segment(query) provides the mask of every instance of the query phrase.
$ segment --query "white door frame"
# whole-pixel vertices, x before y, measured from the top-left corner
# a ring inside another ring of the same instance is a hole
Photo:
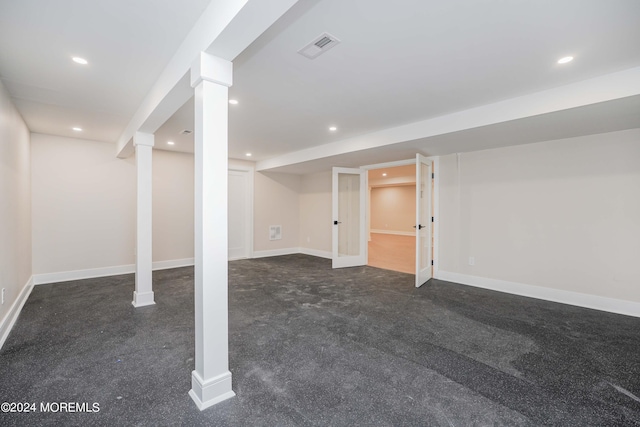
[[[254,175],[255,171],[253,166],[247,165],[229,164],[228,171],[232,171],[246,173],[248,178],[248,194],[245,195],[246,198],[248,214],[244,225],[245,229],[246,258],[253,258],[254,254],[253,245],[253,235],[254,211],[253,207],[254,203]]]
[[[438,278],[439,266],[439,221],[439,196],[440,174],[440,156],[430,156],[425,159],[433,162],[434,183],[433,194],[433,207],[432,207],[434,214],[433,237],[433,260],[434,260],[432,273],[434,278]],[[416,158],[411,159],[361,166],[360,169],[371,170],[416,164]],[[366,215],[369,216],[370,202],[369,192],[367,190],[367,199],[366,203],[367,209]],[[370,232],[370,229],[367,229],[367,236]]]
[[[416,156],[416,197],[415,244],[416,267],[415,286],[420,287],[430,279],[433,278],[433,266],[434,262],[433,249],[433,222],[434,218],[433,203],[433,162],[429,160],[424,156],[418,153]],[[427,264],[425,268],[421,268],[422,253],[426,246],[428,252]],[[423,248],[421,242],[423,237],[428,237],[427,244]],[[427,193],[426,204],[427,211],[424,211],[425,208],[423,199],[425,191]],[[426,171],[421,170],[423,165],[427,167]],[[427,176],[422,176],[425,171]],[[420,231],[424,228],[425,232]]]

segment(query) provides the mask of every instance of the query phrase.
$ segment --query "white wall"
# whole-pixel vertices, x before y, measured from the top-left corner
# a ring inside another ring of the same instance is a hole
[[[8,93],[0,81],[0,289],[5,288],[5,301],[0,307],[0,346],[13,316],[17,311],[18,299],[27,286],[32,274],[31,243],[31,191],[30,168],[30,135],[27,126],[11,101]]]
[[[640,254],[640,129],[461,154],[442,157],[440,167],[440,270],[478,277],[636,302],[640,302],[640,270],[637,265]],[[475,257],[475,266],[468,265],[470,256]]]
[[[34,256],[33,267],[39,281],[65,280],[68,275],[55,275],[80,270],[92,270],[97,275],[131,271],[134,263],[136,191],[135,156],[123,160],[115,157],[113,145],[107,143],[32,133],[33,196]],[[193,155],[153,149],[153,262],[189,260],[194,257],[194,174]]]
[[[299,234],[300,238],[299,247],[312,251],[316,251],[319,255],[330,256],[332,248],[332,223],[331,188],[332,182],[331,171],[312,174],[308,174],[301,177],[301,183],[299,201],[300,230]]]
[[[440,172],[440,236],[439,269],[443,272],[629,301],[640,302],[640,270],[633,267],[640,254],[640,129],[461,154],[441,157]],[[40,274],[132,264],[135,233],[135,159],[117,160],[110,144],[33,133],[31,148],[33,251],[33,274]],[[331,252],[331,172],[303,176],[256,172],[254,186],[254,251],[261,255],[297,249],[321,255]],[[29,136],[23,123],[14,116],[12,128],[5,124],[12,111],[5,100],[2,111],[2,196],[17,203],[3,204],[2,223],[10,239],[2,239],[3,284],[17,282],[7,296],[16,294],[29,278],[28,241],[18,237],[29,234],[28,183],[28,146],[6,144],[15,134],[18,141],[28,141]],[[154,152],[154,261],[192,257],[193,198],[192,155]],[[270,242],[268,234],[269,225],[282,225],[284,239]],[[472,255],[476,259],[473,267],[467,262]]]
[[[33,269],[35,274],[45,274],[128,265],[134,263],[136,183],[135,162],[134,157],[123,160],[115,157],[113,144],[33,133],[32,138]]]
[[[414,227],[416,215],[416,186],[414,185],[393,186],[372,188],[370,194],[370,213],[371,219],[370,226],[372,232],[381,231],[416,235]]]
[[[73,276],[65,273],[81,270],[92,270],[97,275],[131,271],[135,258],[133,253],[135,238],[135,194],[136,190],[135,157],[123,160],[115,158],[112,144],[38,134],[32,134],[33,200],[33,267],[39,283],[66,279]],[[153,262],[188,260],[193,258],[194,206],[193,155],[159,150],[153,150]],[[254,180],[254,249],[259,255],[269,255],[269,251],[295,252],[299,247],[299,191],[301,178],[296,175],[265,173],[256,173]],[[274,241],[269,241],[269,225],[281,225],[283,239]],[[255,167],[253,162],[230,160],[230,165]]]
[[[160,150],[153,150],[153,262],[190,259],[194,257],[194,158],[192,154],[183,153]]]
[[[317,249],[330,252],[331,248],[331,175],[326,173],[308,176],[266,172],[254,172],[253,247],[255,256],[265,256],[298,251],[300,247]],[[282,225],[282,240],[269,241],[269,229],[270,225]],[[255,162],[229,159],[230,167],[249,167],[255,169]],[[315,223],[315,218],[322,218],[324,223]],[[311,243],[305,243],[308,236]]]
[[[299,194],[301,183],[301,176],[280,173],[256,172],[254,179],[254,252],[267,251],[275,251],[299,247]],[[282,240],[269,241],[269,229],[270,225],[282,225]]]

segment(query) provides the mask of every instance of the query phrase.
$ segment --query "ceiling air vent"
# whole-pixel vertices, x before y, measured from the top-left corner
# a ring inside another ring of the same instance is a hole
[[[333,36],[327,33],[323,33],[307,45],[299,50],[298,49],[298,53],[310,59],[314,59],[323,53],[327,51],[339,43],[340,43],[340,40]]]
[[[188,135],[192,133],[192,131],[187,129],[183,130],[179,133],[183,135]]]

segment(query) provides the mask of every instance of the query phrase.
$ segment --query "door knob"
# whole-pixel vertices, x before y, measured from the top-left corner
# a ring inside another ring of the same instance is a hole
[[[334,225],[337,225],[341,223],[340,221],[334,220]]]
[[[426,226],[422,226],[420,223],[417,227],[418,227],[418,231],[419,230],[423,228],[426,228]],[[413,226],[413,228],[416,228],[416,226]]]

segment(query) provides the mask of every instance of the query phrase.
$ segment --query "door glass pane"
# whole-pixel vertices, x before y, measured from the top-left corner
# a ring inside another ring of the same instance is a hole
[[[360,255],[360,203],[360,175],[339,173],[338,176],[338,220],[340,223],[338,226],[338,256],[342,257],[347,256],[356,256]]]
[[[420,243],[420,271],[428,267],[430,263],[430,250],[429,231],[431,224],[430,199],[430,192],[431,178],[428,165],[420,162],[420,201],[420,213],[419,224],[423,227],[420,231],[419,235]]]

